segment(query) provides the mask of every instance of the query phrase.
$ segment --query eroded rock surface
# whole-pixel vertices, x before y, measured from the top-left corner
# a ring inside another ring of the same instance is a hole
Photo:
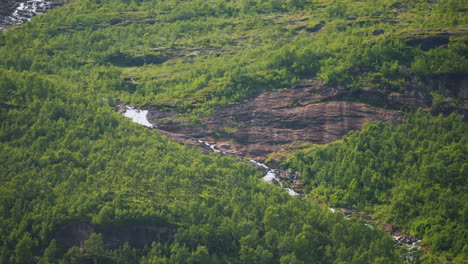
[[[408,80],[404,93],[392,90],[373,87],[363,87],[356,91],[339,87],[328,87],[319,82],[302,83],[293,89],[277,92],[264,92],[244,103],[228,106],[219,110],[212,116],[203,120],[204,125],[184,125],[189,121],[182,118],[177,119],[178,113],[173,110],[167,111],[162,111],[158,109],[150,109],[148,117],[160,132],[179,142],[193,144],[211,153],[210,148],[214,147],[222,152],[239,156],[247,156],[263,162],[269,153],[281,151],[292,151],[303,143],[324,144],[341,139],[348,132],[361,129],[364,124],[371,121],[394,122],[399,122],[403,119],[398,110],[422,108],[435,113],[450,113],[455,112],[466,117],[467,109],[463,106],[458,106],[453,109],[435,109],[432,105],[431,91],[437,91],[447,98],[456,98],[462,102],[468,99],[468,79],[465,77],[435,78]],[[207,144],[212,147],[207,148]]]
[[[346,89],[326,87],[319,83],[305,83],[294,89],[278,92],[265,92],[245,103],[220,109],[211,117],[204,120],[205,125],[193,126],[180,125],[180,120],[160,120],[153,119],[160,131],[176,141],[198,145],[197,138],[214,145],[223,152],[243,156],[247,156],[262,160],[270,153],[283,150],[302,143],[323,144],[338,140],[350,131],[359,129],[368,121],[381,121],[385,122],[402,120],[400,114],[394,110],[386,110],[369,104],[349,101],[349,93]],[[385,97],[392,98],[387,94],[363,89],[360,96],[368,96],[370,100],[380,100]],[[150,110],[151,116],[163,116],[158,110]]]

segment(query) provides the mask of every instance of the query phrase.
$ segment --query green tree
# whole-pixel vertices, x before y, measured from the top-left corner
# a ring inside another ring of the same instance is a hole
[[[45,249],[44,254],[41,259],[40,262],[41,263],[48,263],[53,264],[51,263],[56,263],[58,253],[57,250],[57,244],[55,239],[53,239],[50,243],[48,247]]]
[[[32,239],[29,233],[25,233],[21,239],[18,243],[15,249],[16,261],[16,263],[21,264],[33,263],[32,250],[32,248],[34,244]]]
[[[93,216],[92,223],[95,224],[101,224],[99,225],[109,224],[111,223],[114,217],[114,212],[113,208],[107,205],[103,207],[102,207],[98,214],[94,217]]]
[[[92,233],[89,238],[85,241],[84,242],[84,247],[85,253],[94,256],[101,256],[105,254],[104,242],[103,239],[102,234],[96,233]]]

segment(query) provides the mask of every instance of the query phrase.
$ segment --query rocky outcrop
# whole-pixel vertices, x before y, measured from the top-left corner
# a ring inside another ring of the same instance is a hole
[[[466,103],[468,99],[468,76],[433,76],[419,80],[413,80],[412,85],[414,91],[420,91],[420,93],[424,94],[432,100],[429,91],[435,91],[446,98],[446,102],[440,105],[432,105],[430,110],[433,115],[443,114],[444,115],[448,115],[452,113],[456,113],[461,116],[462,116],[465,121],[468,121],[468,104]]]
[[[265,160],[269,153],[281,151],[293,151],[303,143],[324,144],[341,139],[348,132],[361,129],[364,124],[371,121],[394,122],[400,122],[402,118],[398,111],[402,109],[413,109],[422,108],[431,111],[432,99],[431,91],[440,91],[444,97],[466,100],[468,91],[468,79],[464,77],[457,78],[431,77],[433,78],[408,80],[405,92],[397,92],[392,90],[373,87],[363,87],[357,91],[353,91],[340,87],[330,87],[318,82],[303,83],[290,90],[275,92],[264,92],[244,103],[233,105],[220,109],[210,117],[203,120],[203,125],[187,125],[188,120],[181,118],[177,118],[178,113],[174,110],[150,109],[149,114],[150,121],[155,125],[160,132],[179,142],[196,145],[210,153],[213,147],[224,153],[251,157],[257,160]],[[460,106],[452,112],[458,112],[466,116],[466,109]],[[438,112],[445,113],[450,111],[445,108]],[[212,147],[207,147],[206,143]]]
[[[305,142],[316,144],[323,144],[338,140],[350,131],[359,129],[368,121],[398,121],[402,119],[397,111],[383,109],[366,103],[349,101],[349,91],[343,88],[330,88],[316,82],[314,83],[305,83],[293,89],[279,92],[265,92],[245,103],[227,107],[218,111],[211,117],[204,120],[204,125],[194,126],[180,125],[181,120],[152,119],[159,131],[180,142],[202,145],[196,141],[200,139],[214,145],[223,152],[236,155],[253,157],[262,160],[270,153],[283,150]],[[375,100],[387,95],[369,89],[361,92],[361,96],[373,96]],[[151,116],[163,116],[162,111],[150,110]]]
[[[467,30],[463,28],[442,29],[433,29],[430,31],[420,29],[416,30],[412,33],[406,37],[406,45],[419,48],[424,51],[428,51],[435,48],[444,47],[448,47],[448,45],[451,41],[451,38],[455,38],[459,37],[466,36]]]
[[[419,47],[421,50],[426,51],[442,46],[444,46],[448,45],[449,41],[449,37],[448,33],[443,35],[434,35],[415,37],[410,38],[406,43],[409,46],[415,47]]]
[[[86,222],[82,223],[73,224],[62,227],[56,234],[55,238],[58,243],[66,247],[79,246],[94,233],[98,233],[102,234],[105,248],[109,249],[113,249],[121,247],[126,243],[133,247],[140,248],[149,245],[154,241],[159,242],[163,242],[172,240],[177,230],[175,227],[169,227],[150,225],[133,225],[105,228],[101,227]]]

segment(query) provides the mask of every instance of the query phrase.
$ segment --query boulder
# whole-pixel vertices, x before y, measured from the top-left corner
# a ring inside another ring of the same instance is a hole
[[[325,21],[320,21],[320,22],[312,27],[307,28],[305,29],[309,32],[316,32],[321,30],[326,23]]]
[[[373,35],[375,36],[378,35],[383,34],[386,32],[382,29],[377,29],[373,31]]]
[[[450,41],[449,38],[449,34],[445,34],[443,35],[421,36],[413,37],[409,38],[405,43],[409,46],[415,47],[419,47],[421,50],[426,51],[439,47],[448,45]]]

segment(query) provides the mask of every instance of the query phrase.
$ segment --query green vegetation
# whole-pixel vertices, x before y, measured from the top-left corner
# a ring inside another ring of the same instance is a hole
[[[290,197],[283,190],[259,181],[260,174],[249,165],[218,154],[204,155],[192,147],[175,143],[154,131],[135,124],[115,112],[117,99],[129,104],[176,110],[193,123],[214,112],[217,107],[242,101],[264,90],[288,89],[302,80],[320,79],[326,83],[356,89],[364,85],[401,90],[406,81],[433,76],[456,77],[468,73],[466,32],[456,28],[467,28],[466,3],[461,0],[425,1],[366,0],[360,1],[295,0],[183,1],[71,0],[62,7],[0,34],[0,263],[75,263],[80,260],[98,263],[402,263],[401,252],[394,248],[392,239],[381,231],[369,228],[359,220],[344,220],[341,214],[333,214],[306,199]],[[455,117],[435,119],[418,114],[401,127],[369,125],[364,132],[351,135],[343,142],[301,153],[286,164],[302,172],[311,193],[332,204],[369,208],[425,238],[435,254],[466,258],[466,164],[466,139],[462,136],[467,126]],[[116,249],[107,248],[102,234],[93,234],[83,244],[68,248],[56,241],[57,230],[77,223],[89,223],[104,229],[137,225],[177,228],[175,238],[139,248],[128,244]],[[426,49],[417,44],[409,47],[407,41],[442,33],[448,29],[448,43]],[[320,166],[337,166],[331,178],[314,178]],[[347,149],[360,144],[362,149],[354,149],[361,163],[348,167],[347,160],[355,162],[354,156],[345,156]],[[360,175],[374,179],[372,186],[355,191],[365,184]],[[238,129],[234,120],[224,128],[227,134]],[[391,149],[383,158],[378,157],[379,149]],[[360,137],[372,139],[372,144],[359,141]],[[324,153],[327,164],[316,158]],[[373,34],[381,28],[384,34]]]
[[[451,77],[464,75],[468,70],[465,55],[467,51],[467,33],[457,28],[468,27],[467,4],[461,0],[449,0],[432,3],[425,1],[306,1],[302,0],[280,1],[275,0],[209,1],[81,1],[77,0],[0,36],[0,65],[7,69],[32,71],[50,75],[58,75],[86,90],[115,97],[132,104],[151,104],[159,107],[174,108],[195,118],[208,115],[218,106],[240,101],[265,89],[284,89],[305,78],[319,78],[331,85],[340,85],[355,89],[364,86],[380,86],[385,89],[404,89],[405,81],[439,75]],[[428,36],[444,34],[447,43],[436,43],[426,51],[425,41]],[[420,40],[409,46],[405,42],[413,39]],[[374,30],[383,30],[384,34],[374,35]],[[357,20],[348,20],[351,15]]]
[[[1,263],[74,263],[79,259],[92,259],[100,263],[308,263],[316,261],[323,263],[374,263],[375,258],[387,263],[398,262],[392,240],[382,232],[370,229],[358,221],[345,221],[342,216],[333,214],[301,198],[291,197],[281,189],[260,181],[259,175],[252,166],[218,154],[205,155],[194,148],[170,141],[156,132],[135,124],[114,112],[113,108],[101,103],[101,98],[87,97],[73,90],[74,86],[56,77],[43,76],[33,73],[1,70],[2,82],[0,89],[10,105],[0,108],[1,127],[0,142],[1,153],[0,218]],[[155,243],[144,248],[133,248],[127,245],[115,250],[104,249],[102,236],[93,235],[84,244],[85,253],[81,255],[79,247],[65,248],[54,240],[57,230],[69,224],[87,222],[106,227],[136,225],[149,225],[163,227],[177,227],[178,231],[173,240],[162,243]]]
[[[297,153],[295,157],[285,162],[284,166],[301,172],[308,193],[331,206],[352,207],[373,212],[375,216],[402,227],[418,237],[423,238],[423,242],[429,246],[431,253],[461,260],[467,257],[468,228],[466,218],[468,206],[467,201],[467,138],[465,133],[468,129],[468,125],[455,115],[435,118],[422,112],[406,116],[404,124],[397,126],[390,124],[371,123],[365,126],[362,131],[351,133],[338,142]]]

